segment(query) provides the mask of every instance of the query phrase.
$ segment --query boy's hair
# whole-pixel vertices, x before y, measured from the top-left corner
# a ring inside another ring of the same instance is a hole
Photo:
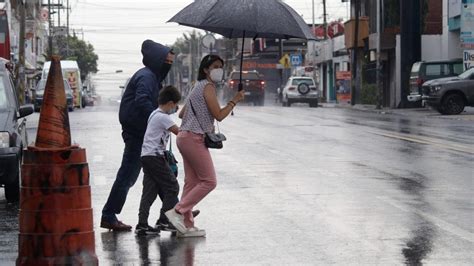
[[[169,85],[161,89],[161,90],[158,97],[158,103],[159,105],[168,103],[170,101],[177,103],[181,100],[181,95],[177,88],[176,88],[173,86]]]

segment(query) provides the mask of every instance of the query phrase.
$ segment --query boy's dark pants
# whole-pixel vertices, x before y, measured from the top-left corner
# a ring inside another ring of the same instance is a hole
[[[155,200],[158,195],[162,201],[162,206],[159,221],[167,223],[168,221],[164,213],[165,212],[173,208],[178,202],[179,185],[175,177],[164,156],[160,155],[155,156],[143,156],[141,159],[144,173],[143,184],[143,190],[139,210],[139,223],[143,224],[147,224],[148,222],[149,211],[152,204]]]

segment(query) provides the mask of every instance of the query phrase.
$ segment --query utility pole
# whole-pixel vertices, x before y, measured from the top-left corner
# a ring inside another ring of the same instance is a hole
[[[60,17],[61,9],[62,6],[60,1],[62,0],[58,0],[57,8],[58,18],[58,23],[57,27],[60,27],[61,26],[60,22],[60,18],[61,16]]]
[[[19,98],[20,103],[23,104],[24,102],[24,97],[26,85],[25,82],[25,41],[26,19],[26,0],[22,0],[20,6],[20,22],[19,45],[19,65],[17,69],[17,74],[16,78],[17,86],[17,94]]]
[[[377,100],[376,109],[381,109],[382,105],[383,105],[382,101],[383,89],[383,84],[381,81],[381,38],[382,34],[381,29],[381,8],[380,1],[382,0],[376,0],[377,16],[376,20],[377,26],[376,25],[377,33],[377,41],[376,48],[377,46],[376,53],[376,76],[377,96]]]
[[[48,0],[48,47],[49,49],[48,54],[50,60],[51,60],[53,52],[53,44],[52,31],[51,22],[52,24],[51,17],[52,14],[51,9],[51,0]]]
[[[324,36],[324,40],[328,39],[327,38],[327,19],[326,4],[326,0],[323,0],[323,20]]]
[[[69,0],[67,0],[66,5],[66,13],[67,27],[66,44],[66,56],[69,56],[69,36],[70,38],[69,29]]]
[[[359,31],[359,22],[360,4],[360,0],[355,0],[355,22],[354,39],[353,48],[352,61],[353,59],[352,66],[352,74],[351,95],[351,106],[355,105],[356,99],[356,91],[358,80],[357,69],[358,71],[358,59],[357,57],[358,53]]]
[[[399,108],[407,108],[413,106],[413,103],[408,102],[407,97],[409,93],[409,82],[411,67],[414,63],[421,60],[421,33],[422,35],[421,21],[422,15],[421,10],[421,3],[424,1],[418,0],[400,0],[400,54],[401,52],[400,61],[400,85],[401,89],[400,93],[400,103]]]
[[[312,0],[312,29],[314,35],[315,32],[315,9],[314,0]]]

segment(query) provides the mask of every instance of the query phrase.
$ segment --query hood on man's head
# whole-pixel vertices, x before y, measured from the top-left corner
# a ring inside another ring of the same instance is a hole
[[[168,54],[171,50],[171,48],[165,46],[159,43],[157,43],[151,40],[146,40],[142,43],[141,52],[143,57],[142,61],[144,65],[150,68],[154,73],[158,73]]]

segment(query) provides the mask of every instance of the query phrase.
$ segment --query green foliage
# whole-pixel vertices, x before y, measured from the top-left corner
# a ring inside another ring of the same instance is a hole
[[[196,51],[199,46],[200,41],[203,35],[195,30],[191,32],[185,33],[184,32],[183,37],[179,37],[172,46],[173,49],[176,54],[186,54],[190,53],[190,49],[191,47],[193,53],[196,53]]]
[[[94,52],[94,48],[91,44],[79,39],[75,36],[63,37],[56,37],[55,53],[59,54],[62,60],[73,60],[77,61],[79,67],[81,72],[81,79],[84,80],[86,76],[90,73],[96,73],[98,70],[97,66],[98,55]]]
[[[377,86],[374,84],[370,84],[364,83],[362,84],[361,93],[361,103],[364,104],[375,105],[377,102]]]

